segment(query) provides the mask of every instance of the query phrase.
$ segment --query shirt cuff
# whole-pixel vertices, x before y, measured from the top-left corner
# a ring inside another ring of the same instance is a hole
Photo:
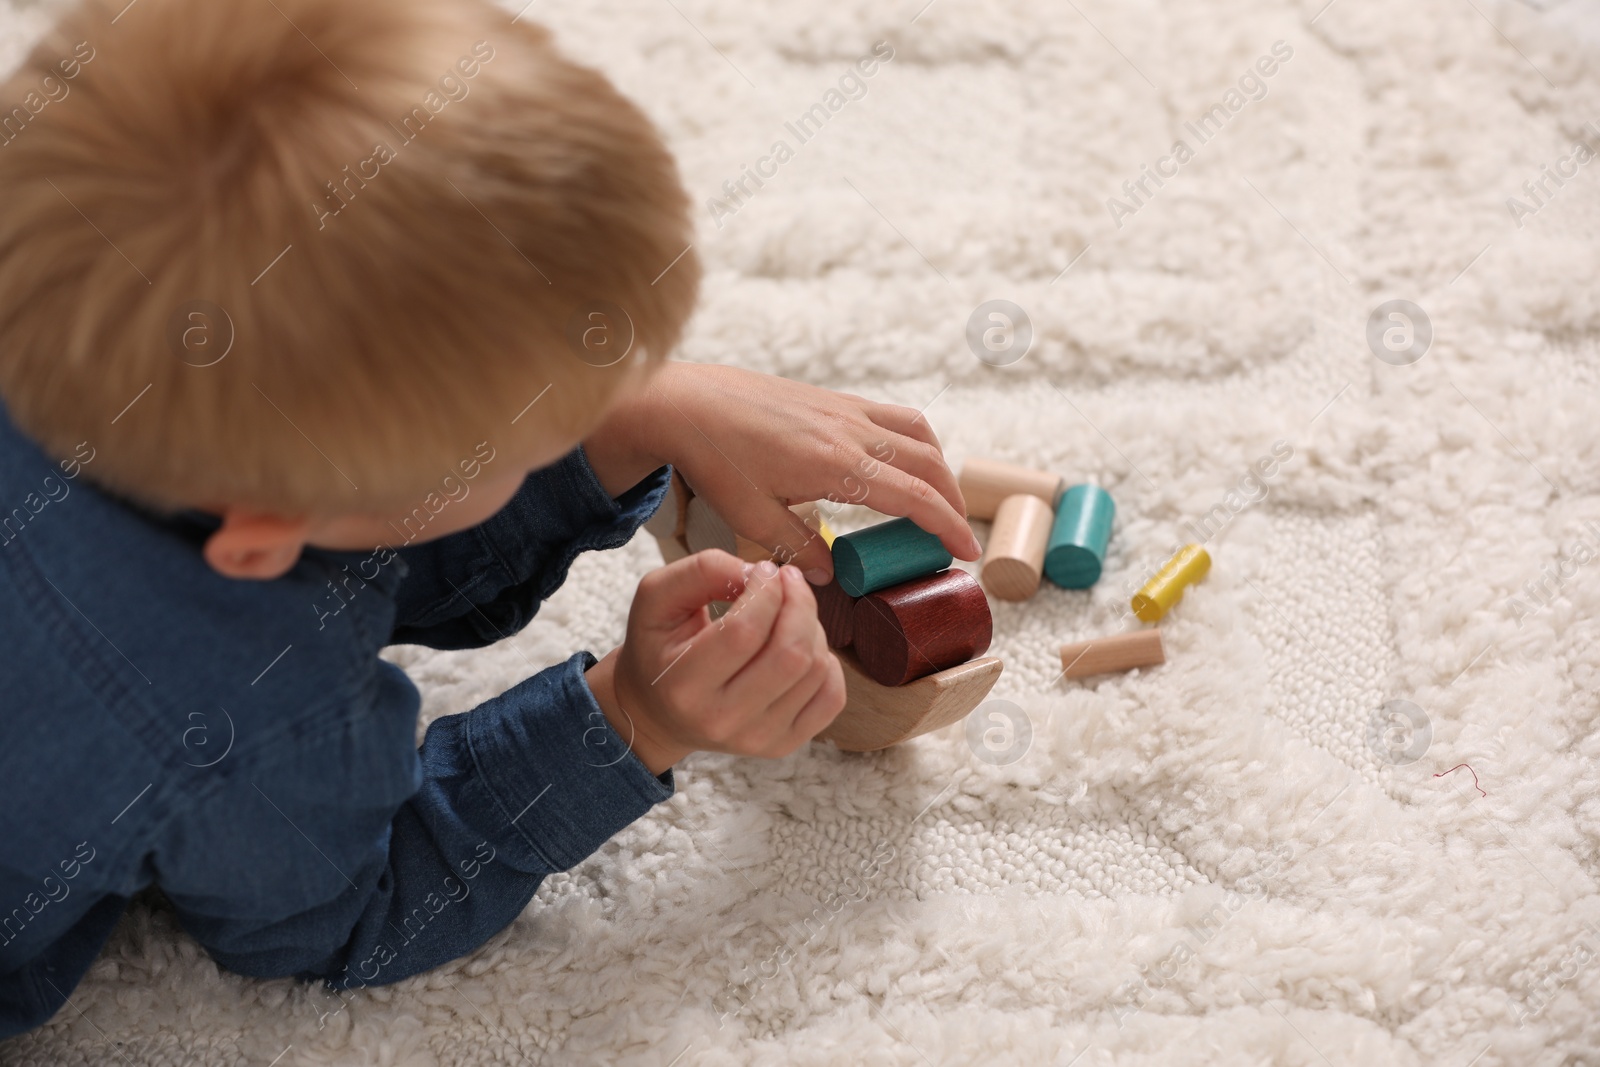
[[[466,738],[475,769],[475,787],[482,790],[481,802],[497,807],[504,830],[493,839],[497,856],[517,870],[542,873],[571,869],[656,804],[671,797],[675,789],[672,770],[653,776],[612,728],[588,686],[584,672],[597,661],[589,652],[579,652],[562,664],[542,671],[469,713]]]
[[[550,590],[560,584],[570,563],[581,551],[610,549],[625,545],[659,507],[669,487],[671,467],[660,467],[617,498],[612,498],[600,484],[581,445],[554,464],[530,473],[511,502],[478,529],[516,584],[528,580],[538,568],[526,559],[530,547],[567,543],[555,561],[541,561],[546,567],[555,562],[553,580],[547,583]]]

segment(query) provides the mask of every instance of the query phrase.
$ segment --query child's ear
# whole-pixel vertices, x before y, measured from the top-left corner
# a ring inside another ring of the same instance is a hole
[[[222,526],[207,539],[203,551],[204,558],[215,571],[227,577],[240,579],[271,580],[282,576],[295,565],[306,542],[310,522],[304,518],[292,519],[231,508],[224,510]]]

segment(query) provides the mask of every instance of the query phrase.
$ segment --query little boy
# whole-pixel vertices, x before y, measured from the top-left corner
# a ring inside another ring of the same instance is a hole
[[[317,977],[340,989],[395,981],[474,950],[527,906],[544,874],[569,868],[673,791],[672,765],[696,749],[778,758],[810,740],[841,710],[843,686],[806,582],[829,579],[829,554],[784,505],[846,493],[866,469],[874,508],[911,517],[968,560],[978,552],[936,439],[916,412],[727,368],[669,363],[699,283],[685,193],[658,134],[600,75],[562,60],[545,33],[481,0],[280,0],[261,6],[190,0],[88,1],[70,14],[0,91],[0,432],[0,1037],[40,1024],[64,1004],[135,892],[159,886],[189,932],[221,965],[245,975]],[[417,749],[418,691],[379,651],[389,643],[478,648],[518,631],[561,583],[578,552],[624,545],[664,495],[670,462],[736,527],[795,564],[753,566],[711,551],[654,571],[638,585],[623,644],[598,660],[581,651],[471,711],[435,721]],[[735,599],[725,623],[710,622],[706,604]]]

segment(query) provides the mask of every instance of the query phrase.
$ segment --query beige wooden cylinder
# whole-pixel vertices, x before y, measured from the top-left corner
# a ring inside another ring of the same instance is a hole
[[[1165,660],[1160,631],[1154,628],[1129,632],[1065,645],[1060,650],[1064,678],[1074,678],[1162,664]]]
[[[691,555],[684,539],[680,537],[657,537],[656,542],[662,557],[664,564],[670,564]]]
[[[691,552],[697,552],[715,548],[731,553],[736,550],[735,535],[729,526],[699,497],[693,497],[687,502],[684,533],[685,539]]]
[[[687,504],[691,495],[680,475],[674,470],[666,493],[659,508],[644,524],[644,528],[660,540],[683,538],[686,519]]]
[[[964,463],[958,479],[958,484],[965,500],[969,518],[993,519],[1001,503],[1008,497],[1019,494],[1030,494],[1044,501],[1053,512],[1060,496],[1063,478],[1059,475],[979,458],[970,458]]]
[[[980,571],[982,582],[991,594],[1000,599],[1011,601],[1026,600],[1037,591],[1054,516],[1053,509],[1042,499],[1026,492],[1009,496],[998,506]]]

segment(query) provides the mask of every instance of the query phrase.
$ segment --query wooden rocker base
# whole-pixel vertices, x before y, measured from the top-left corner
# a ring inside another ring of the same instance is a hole
[[[844,751],[861,752],[881,750],[962,720],[981,703],[1000,677],[1004,664],[996,657],[981,657],[897,687],[882,686],[867,676],[850,650],[835,651],[843,669],[847,694],[844,710],[816,740],[831,742]]]
[[[878,751],[963,720],[983,700],[1001,675],[1002,661],[994,657],[979,658],[896,687],[883,686],[866,675],[852,650],[834,650],[843,669],[847,695],[844,710],[816,740],[834,743],[841,750],[855,752]],[[644,527],[658,539],[664,561],[670,563],[691,553],[689,527],[693,525],[698,533],[707,519],[694,516],[692,492],[674,471],[674,485],[662,507]],[[793,509],[804,518],[816,514],[816,528],[829,543],[833,539],[819,515],[802,504]],[[727,609],[727,604],[712,604],[713,617]],[[706,511],[717,524],[721,519]]]

